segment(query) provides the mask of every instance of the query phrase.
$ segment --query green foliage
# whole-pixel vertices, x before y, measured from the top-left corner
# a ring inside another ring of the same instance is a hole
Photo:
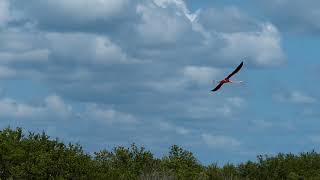
[[[163,167],[167,172],[171,172],[177,179],[197,179],[197,177],[202,170],[202,166],[200,164],[191,152],[184,150],[180,147],[176,145],[173,145],[170,151],[168,156],[166,156],[162,159],[162,163],[161,163]]]
[[[9,127],[0,132],[0,179],[6,179],[10,178],[17,179],[37,179],[40,177],[43,179],[51,179],[56,178],[69,179],[73,177],[77,177],[80,179],[87,179],[90,169],[92,163],[89,155],[84,153],[80,145],[76,145],[70,144],[67,146],[57,140],[50,140],[48,136],[44,133],[40,134],[29,133],[25,138],[20,127],[15,130],[11,130]]]
[[[90,155],[84,152],[82,148],[79,144],[65,144],[57,139],[53,140],[43,132],[41,135],[29,132],[26,136],[21,128],[13,129],[7,128],[0,131],[0,179],[94,179],[127,180],[190,180],[194,179],[205,180],[298,180],[316,180],[320,179],[320,154],[314,151],[303,153],[296,155],[291,153],[287,154],[280,153],[276,156],[258,155],[256,162],[248,161],[237,165],[231,164],[227,164],[220,168],[216,163],[206,166],[201,165],[192,153],[176,145],[172,146],[167,155],[161,158],[155,158],[151,152],[144,149],[133,144],[129,147],[118,146],[109,151],[105,149]]]
[[[202,179],[217,180],[224,180],[222,169],[220,167],[219,168],[217,164],[212,164],[208,166],[205,170],[205,178]]]
[[[94,160],[98,168],[97,177],[103,178],[116,179],[136,179],[142,174],[152,172],[152,169],[157,162],[154,158],[152,153],[150,151],[146,151],[143,147],[139,148],[133,143],[130,148],[126,148],[121,146],[114,148],[112,152],[106,151],[108,150],[103,150],[95,154]]]

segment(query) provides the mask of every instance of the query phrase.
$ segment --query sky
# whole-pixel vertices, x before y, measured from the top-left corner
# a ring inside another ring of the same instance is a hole
[[[320,149],[319,114],[320,87],[319,83],[320,55],[318,50],[320,37],[320,2],[313,0],[249,0],[201,1],[185,0],[31,0],[27,1],[15,0],[0,0],[0,128],[11,127],[23,127],[26,131],[45,132],[53,138],[57,137],[64,142],[80,143],[89,154],[105,148],[109,150],[118,145],[128,146],[132,143],[145,147],[159,157],[168,153],[170,145],[176,144],[192,152],[204,164],[216,163],[220,164],[242,162],[255,159],[258,154],[275,154],[279,152],[297,152],[316,150]],[[244,80],[244,84],[230,84],[223,86],[216,94],[210,91],[215,85],[211,81],[222,79],[236,67],[244,60],[244,67],[233,79]]]

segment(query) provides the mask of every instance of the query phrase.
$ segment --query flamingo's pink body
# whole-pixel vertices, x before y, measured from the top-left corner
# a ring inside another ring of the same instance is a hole
[[[231,81],[230,78],[235,74],[242,68],[243,64],[243,62],[241,62],[241,64],[230,74],[224,79],[218,82],[220,83],[212,90],[210,91],[216,91],[221,88],[222,85],[226,83],[242,83],[242,81]]]

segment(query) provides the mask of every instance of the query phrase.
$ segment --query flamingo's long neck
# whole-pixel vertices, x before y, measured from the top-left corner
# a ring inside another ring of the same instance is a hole
[[[230,83],[243,83],[243,81],[233,81],[229,80]]]

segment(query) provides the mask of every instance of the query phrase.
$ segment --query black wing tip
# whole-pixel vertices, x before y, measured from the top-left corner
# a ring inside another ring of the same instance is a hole
[[[242,67],[244,63],[243,60],[236,69],[236,71],[239,71]]]
[[[220,89],[221,86],[219,85],[210,91],[214,92]]]
[[[243,64],[243,60],[240,64],[241,65],[238,65],[234,71],[225,78],[225,79],[229,79],[230,78],[235,74],[242,68],[244,63]]]

